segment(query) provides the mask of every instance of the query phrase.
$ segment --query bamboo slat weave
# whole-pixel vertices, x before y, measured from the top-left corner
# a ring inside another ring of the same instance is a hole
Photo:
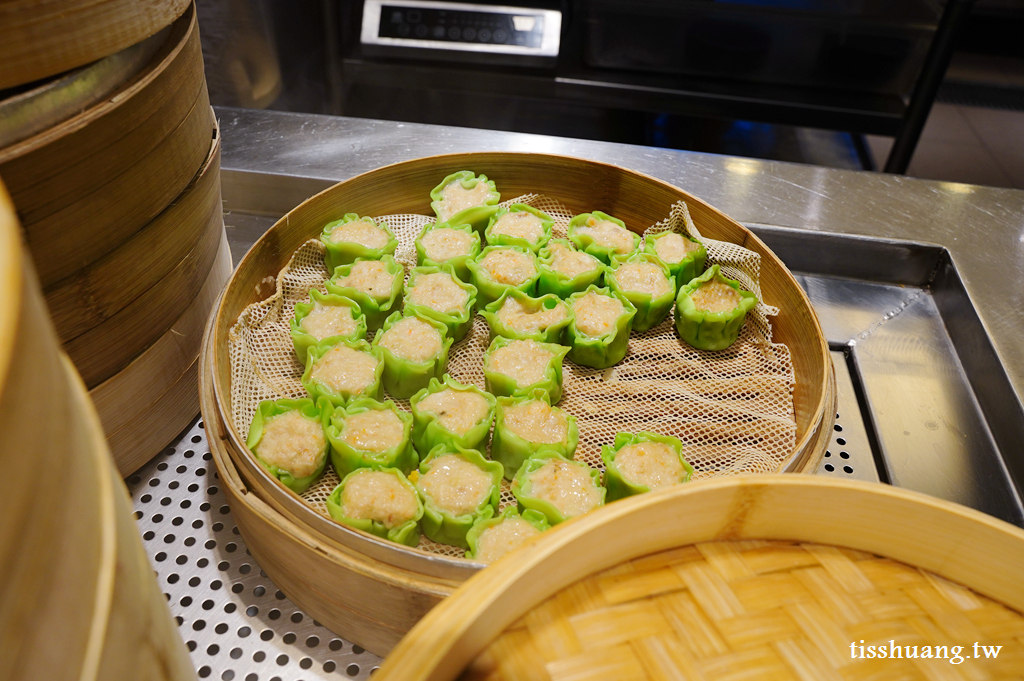
[[[742,679],[818,681],[1024,679],[1024,615],[932,573],[868,553],[830,546],[773,541],[737,541],[699,544],[648,555],[585,578],[539,604],[505,630],[463,672],[461,679],[496,681],[571,681],[651,679],[662,680],[738,681]],[[868,657],[868,646],[885,646],[887,658]],[[902,657],[888,656],[898,646]]]

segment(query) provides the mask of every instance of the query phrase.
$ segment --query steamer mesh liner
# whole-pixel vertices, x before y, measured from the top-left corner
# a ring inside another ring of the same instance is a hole
[[[651,431],[680,438],[697,478],[743,473],[775,473],[796,447],[796,427],[792,395],[795,379],[788,347],[772,343],[769,317],[779,310],[762,303],[752,310],[736,344],[717,353],[696,350],[676,338],[672,313],[660,325],[631,337],[627,357],[615,367],[602,370],[581,367],[565,359],[563,366],[563,397],[558,406],[577,418],[580,439],[575,458],[601,470],[600,447],[612,443],[617,432]],[[302,244],[277,279],[276,294],[245,309],[228,335],[232,377],[231,412],[234,429],[244,438],[260,400],[306,397],[300,379],[304,369],[294,356],[289,327],[295,304],[306,301],[311,287],[325,292],[324,281],[329,277],[323,261],[324,248],[317,238]],[[722,272],[762,298],[759,285],[760,256],[735,244],[704,239],[694,226],[684,202],[678,202],[667,218],[647,229],[646,234],[674,231],[700,238],[708,251],[708,265],[719,263]],[[458,381],[485,389],[481,358],[489,343],[489,329],[484,319],[477,314],[469,334],[450,348],[448,372]],[[416,264],[414,240],[434,218],[421,215],[383,216],[400,243],[394,257],[408,269]],[[500,204],[525,203],[554,217],[554,237],[565,237],[572,214],[556,200],[532,193]],[[340,481],[329,465],[322,479],[302,496],[312,509],[327,516],[325,500]],[[432,542],[423,536],[418,548],[437,554],[462,557],[462,549]],[[515,503],[506,480],[502,483],[501,508]],[[394,400],[400,409],[409,411],[409,400]]]

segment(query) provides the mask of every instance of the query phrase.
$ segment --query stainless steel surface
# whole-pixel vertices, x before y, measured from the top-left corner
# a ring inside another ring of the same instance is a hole
[[[149,463],[127,480],[144,545],[200,677],[228,681],[287,681],[340,678],[367,679],[381,659],[344,641],[303,613],[270,582],[250,555],[234,523],[219,484],[200,420]]]
[[[360,38],[360,42],[365,46],[377,46],[401,48],[417,48],[427,54],[449,51],[468,53],[484,53],[554,58],[558,56],[561,36],[561,11],[509,6],[445,2],[432,0],[364,0]],[[385,6],[392,10],[397,7],[402,10],[432,9],[482,13],[511,16],[514,23],[529,22],[529,28],[516,28],[527,33],[534,30],[535,23],[539,23],[542,34],[541,44],[535,47],[494,42],[482,42],[480,38],[467,39],[463,41],[433,41],[425,39],[417,39],[414,34],[407,37],[391,37],[379,35],[382,12]]]
[[[870,482],[879,482],[880,480],[857,399],[844,351],[831,351],[836,378],[837,401],[839,410],[836,415],[837,420],[830,443],[815,473],[821,475],[844,479],[852,479]]]
[[[138,72],[156,53],[170,32],[169,27],[148,38],[117,53],[48,81],[33,89],[0,101],[0,149],[15,144],[80,113],[112,92]]]
[[[224,138],[225,201],[227,208],[280,216],[321,188],[380,166],[427,155],[472,151],[530,151],[570,155],[618,164],[662,179],[695,194],[740,221],[820,232],[886,238],[928,244],[940,244],[947,248],[1015,391],[1017,403],[1024,401],[1024,307],[1012,292],[1024,291],[1024,191],[912,179],[903,176],[836,170],[811,166],[525,134],[344,118],[219,108]]]
[[[311,681],[343,678],[368,679],[382,659],[338,637],[301,611],[273,585],[250,555],[232,520],[213,465],[200,419],[154,459],[127,480],[139,528],[150,560],[201,679],[232,681]],[[820,474],[869,480],[871,452],[855,434],[863,431],[855,398],[839,387],[839,420],[831,456],[824,460]],[[837,471],[826,472],[824,466],[835,460]],[[854,474],[844,473],[840,464],[853,466]],[[841,458],[840,452],[847,452],[849,459]]]

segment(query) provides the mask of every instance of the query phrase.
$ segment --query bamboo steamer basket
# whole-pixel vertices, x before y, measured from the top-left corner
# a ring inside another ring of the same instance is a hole
[[[701,481],[627,499],[553,529],[478,574],[420,622],[393,651],[375,678],[389,680],[502,679],[690,678],[885,679],[1020,678],[1024,665],[1024,585],[1019,578],[1024,559],[1024,531],[985,514],[925,495],[884,485],[801,476],[744,476]],[[890,641],[913,645],[1004,645],[999,661],[967,659],[958,670],[947,660],[851,659],[851,644],[886,644]],[[841,522],[821,511],[826,508],[842,509]]]
[[[181,15],[190,4],[188,0],[160,0],[142,3],[131,0],[60,0],[48,2],[33,2],[28,0],[0,3],[0,61],[5,67],[0,73],[0,89],[28,83],[64,72],[110,55],[155,33]]]
[[[144,292],[160,284],[200,241],[209,243],[223,232],[220,197],[220,137],[212,111],[207,104],[201,115],[208,155],[189,184],[160,214],[104,256],[49,286],[43,291],[62,342],[68,342],[101,325],[126,307]]]
[[[705,237],[737,243],[762,255],[761,286],[766,299],[784,310],[773,322],[774,339],[790,346],[796,378],[795,403],[798,442],[786,470],[812,471],[823,453],[835,416],[834,380],[828,348],[809,301],[781,262],[749,231],[709,205],[675,187],[643,175],[602,163],[542,154],[473,153],[426,158],[385,167],[341,183],[312,198],[285,216],[253,246],[233,275],[209,324],[206,346],[201,357],[201,407],[220,475],[238,483],[227,495],[234,500],[240,528],[256,558],[279,587],[318,620],[367,649],[382,655],[436,602],[479,569],[479,564],[406,548],[348,528],[316,513],[255,463],[243,444],[245,437],[230,425],[230,366],[226,334],[246,306],[270,295],[278,274],[301,243],[316,235],[327,221],[345,212],[374,215],[429,212],[429,193],[439,179],[466,167],[496,179],[504,196],[516,196],[540,189],[578,213],[595,204],[633,225],[650,225],[664,217],[675,202],[684,198]],[[373,594],[338,587],[339,575],[364,574],[372,566],[379,590],[407,590],[409,606],[380,618]],[[334,577],[327,580],[306,580],[306,569],[311,563]],[[269,548],[283,542],[289,545],[288,551]]]
[[[7,193],[0,184],[0,277],[7,293],[0,302],[0,408],[5,418],[0,434],[0,456],[9,484],[0,499],[0,511],[6,520],[0,528],[0,576],[5,586],[0,599],[0,678],[51,679],[194,679],[189,660],[152,573],[132,519],[123,483],[115,477],[99,423],[84,388],[67,358],[62,354],[29,261],[20,244],[17,222]],[[59,470],[60,488],[41,494],[33,480]]]
[[[127,478],[191,423],[198,411],[198,359],[205,321],[231,272],[231,254],[222,230],[220,246],[213,266],[198,294],[186,310],[156,342],[117,374],[89,391],[107,436],[107,441],[120,475]]]
[[[207,278],[224,237],[219,170],[219,138],[212,141],[207,163],[178,199],[151,223],[105,257],[73,276],[71,282],[60,291],[66,295],[47,299],[56,306],[55,317],[76,328],[92,323],[90,328],[72,337],[63,333],[64,347],[89,387],[94,387],[121,371],[144,350],[156,342],[195,300]]]
[[[151,61],[118,90],[73,118],[0,151],[0,172],[18,209],[27,243],[44,289],[106,255],[160,214],[188,185],[209,155],[212,125],[195,13],[191,8],[172,25],[167,40]]]

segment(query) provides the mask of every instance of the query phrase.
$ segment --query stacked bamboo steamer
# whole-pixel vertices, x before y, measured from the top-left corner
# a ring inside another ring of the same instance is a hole
[[[9,196],[0,184],[0,277],[6,294],[0,298],[0,411],[4,416],[0,437],[0,461],[9,483],[0,499],[0,580],[5,585],[0,600],[0,678],[51,679],[151,679],[182,680],[195,678],[190,661],[158,586],[135,527],[126,490],[113,467],[98,419],[84,386],[60,347],[29,258],[24,254]],[[36,483],[43,474],[57,482],[45,489]]]
[[[0,8],[0,61],[6,60],[0,86],[20,83],[101,58],[146,38],[160,43],[152,57],[111,92],[72,117],[0,149],[0,175],[11,193],[59,338],[93,397],[121,475],[132,473],[182,430],[197,413],[197,363],[203,323],[231,269],[220,204],[220,140],[207,92],[194,6],[181,0],[86,2],[62,0],[54,3],[13,3]],[[61,50],[27,38],[38,34],[57,35]]]

